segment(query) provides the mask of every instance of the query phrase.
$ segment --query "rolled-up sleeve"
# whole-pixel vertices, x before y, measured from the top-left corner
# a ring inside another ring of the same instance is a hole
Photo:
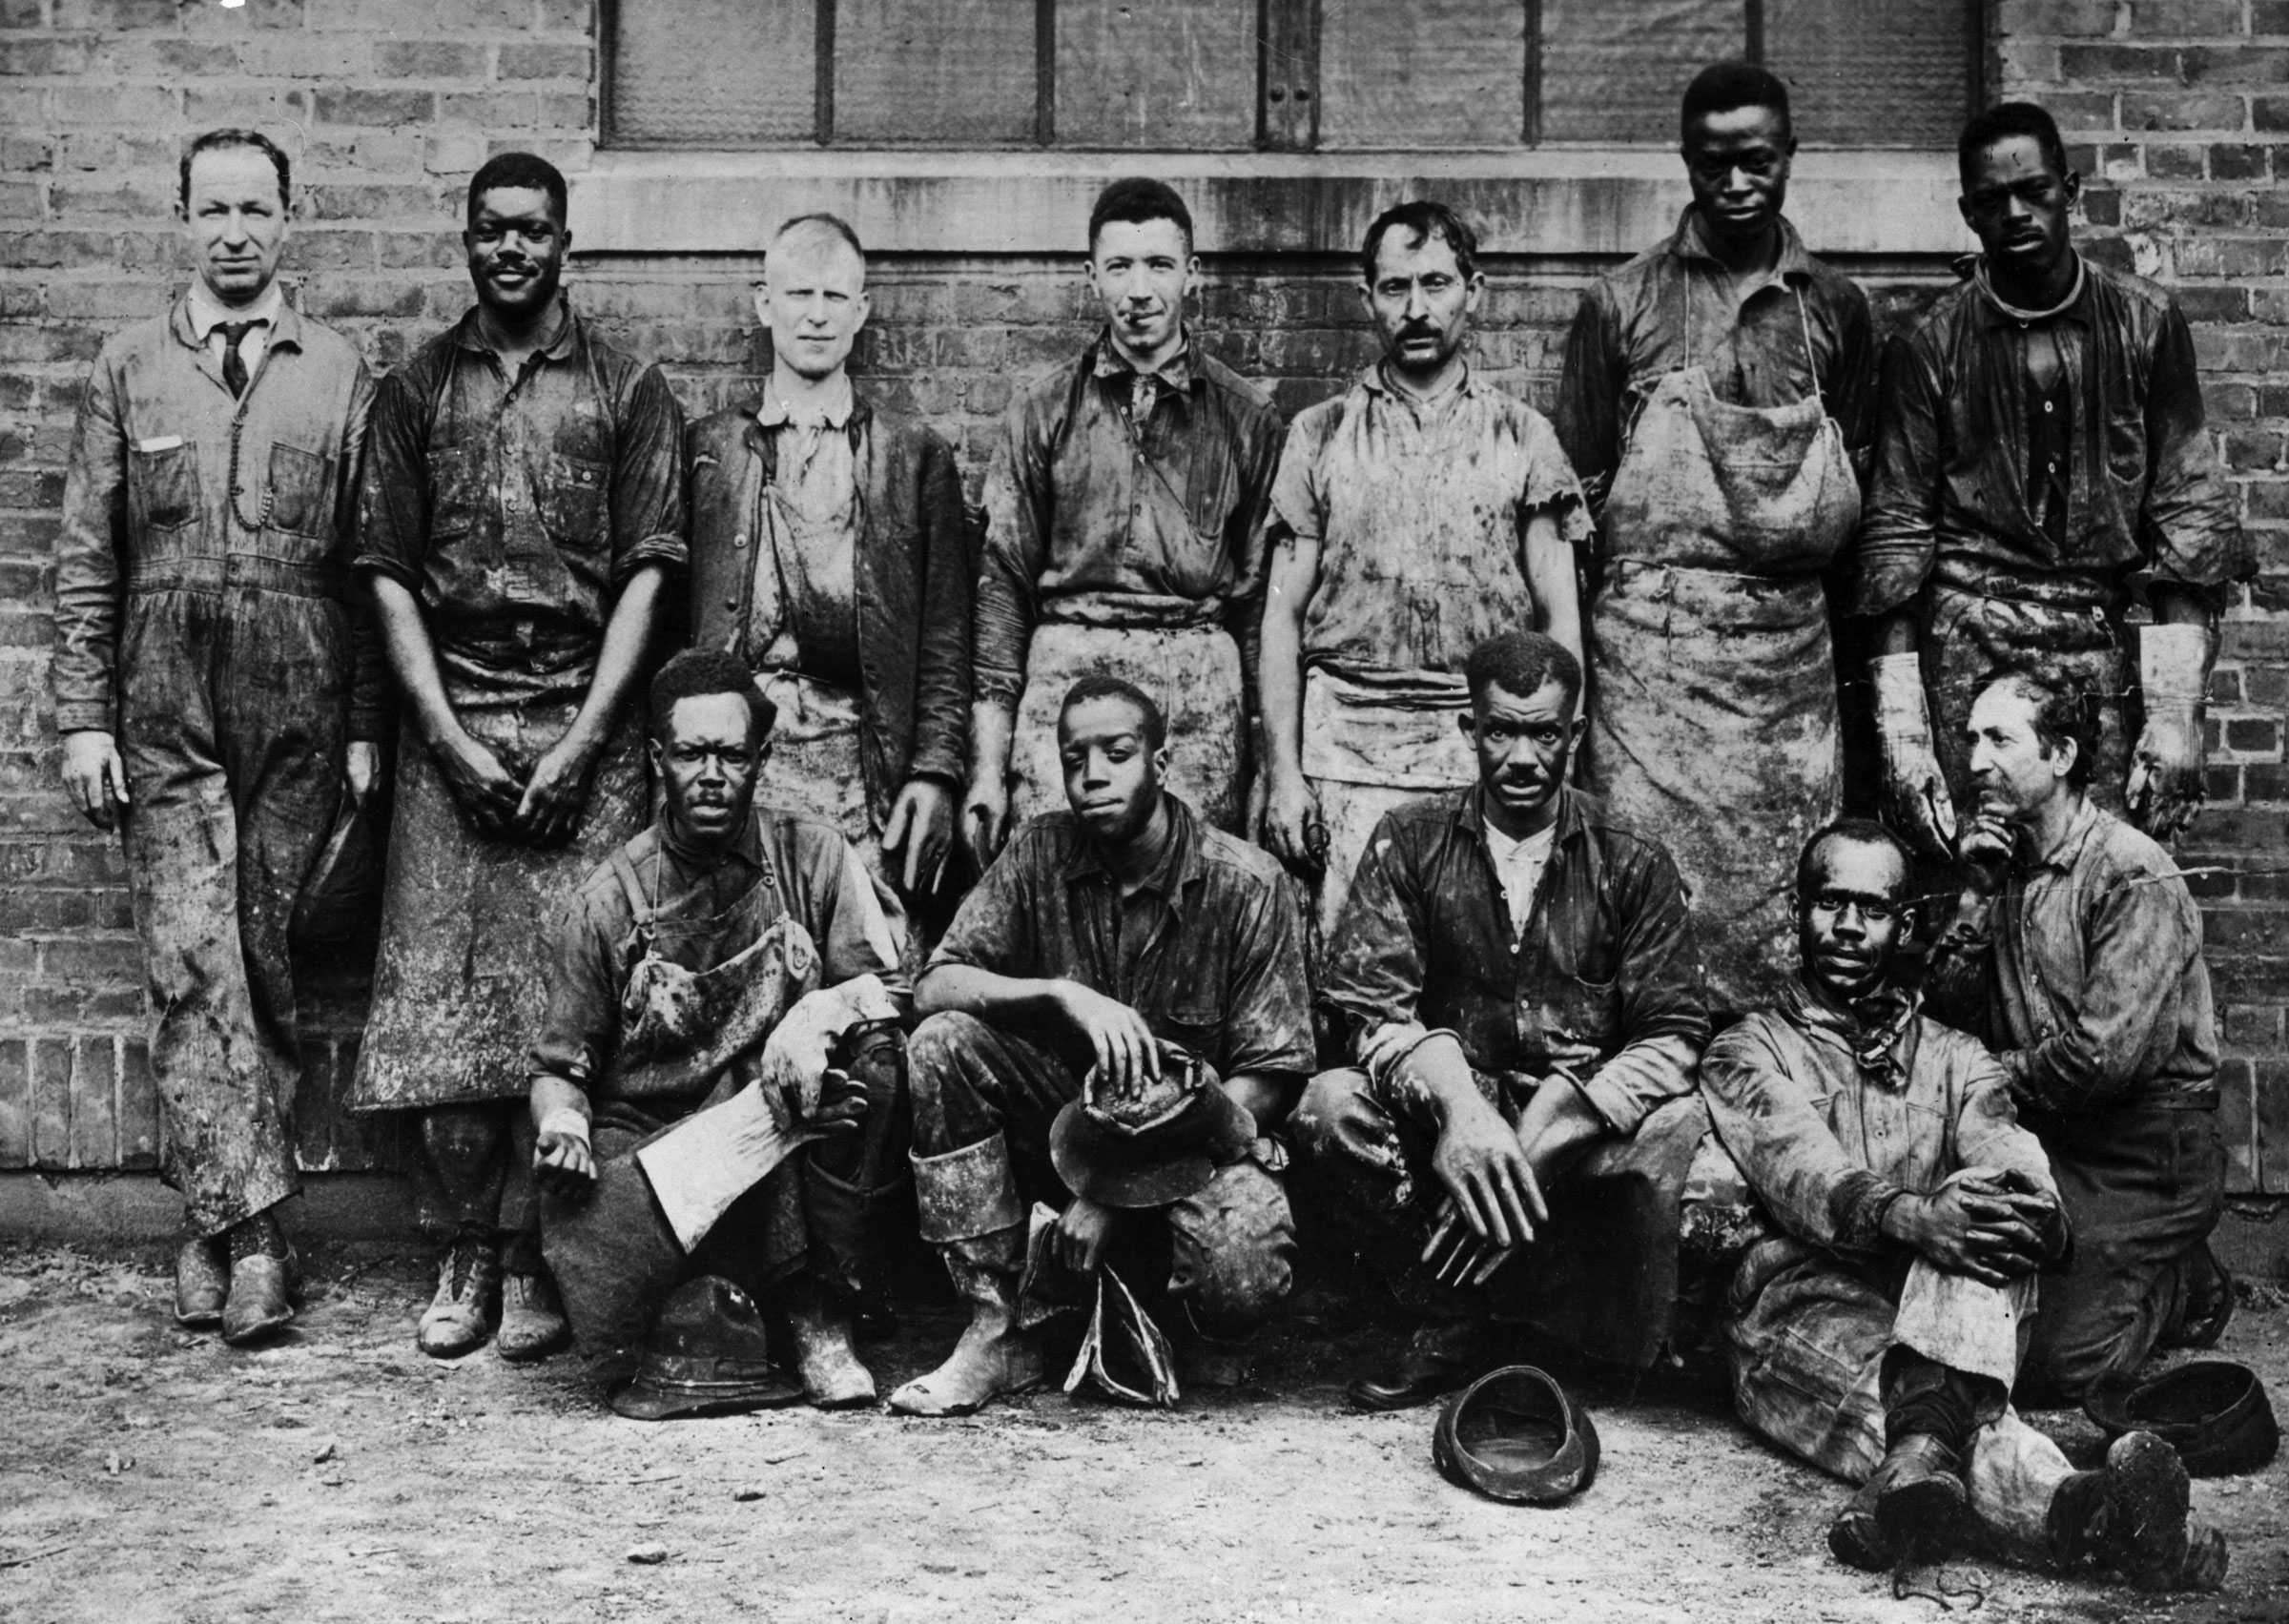
[[[427,556],[429,503],[426,450],[435,382],[418,361],[391,373],[379,387],[371,411],[362,463],[354,568],[389,578],[417,595],[422,591],[423,566]]]
[[[1321,410],[1305,413],[1289,429],[1283,443],[1269,495],[1269,537],[1274,542],[1289,537],[1316,545],[1324,540],[1327,512],[1320,467],[1324,447],[1336,423],[1335,412]]]
[[[1037,888],[1042,861],[1038,829],[1021,830],[965,896],[929,961],[931,970],[944,964],[965,965],[1005,976],[1035,976],[1041,961],[1035,932]]]
[[[642,568],[657,566],[677,574],[685,568],[689,557],[684,499],[683,416],[675,397],[656,366],[646,366],[637,373],[623,403],[617,430],[610,505],[612,528],[612,580],[621,585]]]
[[[2209,601],[2214,611],[2222,606],[2226,586],[2255,574],[2253,552],[2237,518],[2233,492],[2220,468],[2213,438],[2207,430],[2193,339],[2186,319],[2174,300],[2161,318],[2149,375],[2145,422],[2150,463],[2147,496],[2140,514],[2141,545],[2149,562],[2149,584],[2192,590]]]
[[[117,379],[107,351],[93,367],[78,410],[67,464],[60,528],[57,533],[53,654],[51,671],[58,732],[115,731],[115,679],[120,615],[121,568],[119,558],[128,518],[128,448],[118,402]]]
[[[1320,979],[1318,1001],[1340,1038],[1343,1055],[1355,1058],[1359,1041],[1384,1024],[1414,1021],[1423,997],[1425,971],[1423,943],[1429,934],[1420,888],[1405,862],[1394,820],[1387,815],[1371,835],[1354,870],[1351,885],[1327,950],[1327,962]]]
[[[610,1061],[618,1044],[618,1017],[629,952],[631,918],[623,905],[588,887],[569,898],[552,920],[546,935],[544,1012],[530,1053],[530,1076],[561,1079],[586,1091]]]
[[[1921,589],[1936,556],[1938,518],[1943,498],[1945,401],[1929,346],[1911,338],[1894,338],[1887,347],[1882,371],[1869,493],[1849,588],[1848,610],[1858,615],[1886,615],[1904,607]]]
[[[1612,287],[1601,279],[1583,293],[1568,334],[1560,381],[1552,418],[1557,439],[1577,476],[1597,500],[1600,500],[1619,459],[1621,413],[1627,368],[1619,341],[1618,318]]]
[[[982,490],[988,523],[974,604],[974,685],[976,698],[1015,707],[1023,686],[1028,643],[1036,610],[1037,586],[1043,564],[1051,499],[1047,444],[1029,393],[1022,393],[1011,403],[990,460]]]
[[[1617,904],[1621,925],[1619,977],[1622,1046],[1578,1086],[1614,1132],[1629,1136],[1660,1104],[1693,1091],[1696,1064],[1710,1037],[1701,969],[1681,879],[1667,853],[1647,844],[1619,866]]]
[[[352,741],[376,742],[389,732],[391,689],[382,638],[369,593],[361,584],[351,592],[348,605],[353,645],[353,677],[347,733]],[[356,369],[339,468],[335,508],[336,536],[342,539],[342,556],[354,556],[362,483],[362,471],[377,392],[369,372],[361,360]]]
[[[1768,1211],[1796,1238],[1820,1246],[1866,1251],[1878,1246],[1883,1213],[1905,1190],[1848,1155],[1815,1101],[1808,1079],[1800,1079],[1772,1038],[1773,1015],[1752,1015],[1715,1038],[1701,1065],[1701,1084],[1717,1135]],[[1857,1079],[1823,1079],[1828,1083],[1857,1086]]]

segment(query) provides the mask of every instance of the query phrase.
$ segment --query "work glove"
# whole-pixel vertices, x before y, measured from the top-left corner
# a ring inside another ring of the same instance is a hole
[[[1885,810],[1887,820],[1918,847],[1942,858],[1950,853],[1956,830],[1956,815],[1934,750],[1919,657],[1912,654],[1879,655],[1870,662],[1884,775]]]
[[[2203,706],[2210,648],[2208,628],[2197,625],[2156,625],[2139,628],[2139,667],[2145,723],[2134,749],[2126,791],[2126,803],[2135,824],[2156,840],[2168,840],[2189,829],[2205,799]]]
[[[805,995],[789,1009],[765,1040],[761,1059],[762,1082],[785,1094],[799,1120],[812,1118],[820,1108],[820,1086],[835,1046],[846,1030],[864,1021],[896,1018],[900,1012],[880,977],[870,974]]]

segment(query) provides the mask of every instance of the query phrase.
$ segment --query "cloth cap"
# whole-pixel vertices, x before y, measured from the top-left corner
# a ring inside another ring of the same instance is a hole
[[[1448,1480],[1500,1502],[1556,1506],[1587,1487],[1595,1478],[1601,1450],[1593,1420],[1553,1378],[1537,1368],[1520,1364],[1490,1371],[1448,1402],[1435,1424],[1433,1444],[1433,1462]]]
[[[1133,1099],[1101,1102],[1077,1098],[1062,1108],[1051,1127],[1050,1149],[1056,1171],[1074,1194],[1115,1208],[1146,1208],[1167,1204],[1198,1191],[1224,1166],[1246,1159],[1256,1139],[1253,1118],[1223,1090],[1209,1067],[1176,1044],[1162,1041],[1160,1077]]]
[[[773,1365],[764,1322],[752,1297],[738,1285],[715,1276],[701,1276],[676,1288],[659,1310],[634,1378],[611,1396],[611,1409],[625,1418],[653,1421],[684,1416],[734,1413],[793,1403],[803,1397],[803,1388]]]
[[[2151,1432],[2175,1447],[2189,1474],[2202,1477],[2257,1471],[2276,1458],[2280,1435],[2264,1386],[2255,1371],[2229,1361],[2206,1360],[2187,1363],[2142,1382],[2119,1376],[2102,1378],[2085,1394],[2084,1410],[2111,1440],[2132,1430]]]

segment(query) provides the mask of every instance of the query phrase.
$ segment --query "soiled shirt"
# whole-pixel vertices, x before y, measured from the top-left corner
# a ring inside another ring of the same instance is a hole
[[[2205,421],[2193,340],[2184,316],[2168,292],[2146,280],[2084,259],[2082,293],[2063,311],[2030,321],[2004,309],[1986,290],[1974,258],[1959,266],[1968,279],[1941,297],[1915,328],[1893,339],[1886,353],[1876,460],[1849,608],[1857,614],[1883,614],[1907,605],[1928,582],[1984,595],[2090,606],[2109,605],[2151,583],[2194,592],[2217,605],[2228,583],[2248,577],[2254,566]],[[2027,349],[2037,328],[2060,346],[2072,419],[2063,524],[2047,528],[2031,467]]]
[[[366,461],[357,567],[397,580],[417,597],[450,692],[458,703],[580,699],[591,679],[617,590],[638,570],[654,565],[680,571],[685,563],[681,410],[656,366],[640,364],[606,341],[567,307],[559,333],[511,378],[483,339],[476,311],[428,343],[381,385]]]
[[[983,483],[988,525],[975,608],[976,696],[1014,703],[1022,689],[1030,630],[1041,619],[1108,626],[1194,626],[1222,622],[1252,652],[1264,579],[1263,522],[1282,440],[1281,423],[1267,396],[1189,341],[1182,357],[1149,380],[1140,379],[1103,335],[1083,355],[1031,380],[1012,400]]]
[[[1421,797],[1386,815],[1371,836],[1331,939],[1318,999],[1349,1051],[1388,1021],[1454,1030],[1474,1072],[1570,1078],[1613,1132],[1628,1135],[1662,1101],[1691,1092],[1695,1063],[1710,1031],[1682,882],[1665,851],[1613,818],[1597,799],[1562,789],[1551,858],[1541,874],[1522,937],[1514,937],[1501,888],[1487,852],[1478,788]]]
[[[186,303],[190,324],[197,341],[211,352],[218,371],[224,366],[224,335],[217,330],[225,324],[256,323],[237,339],[237,350],[250,380],[259,367],[271,335],[275,331],[284,306],[283,295],[274,280],[250,306],[238,307],[225,304],[201,279],[194,279],[189,289]]]
[[[2032,1117],[2060,1116],[2119,1106],[2175,1103],[2204,1106],[2217,1100],[2217,1041],[2199,912],[2175,863],[2160,845],[2087,801],[2053,849],[2035,854],[2023,841],[1981,924],[1952,927],[1933,950],[1928,975],[1935,1010],[1985,1039],[1997,1054],[2018,1105]]]
[[[1182,799],[1167,795],[1174,835],[1156,871],[1127,899],[1069,811],[1054,812],[1026,823],[964,900],[930,964],[963,964],[1017,978],[1070,978],[1136,1009],[1158,1038],[1177,1042],[1227,1079],[1239,1075],[1305,1078],[1316,1069],[1298,913],[1284,873],[1267,853],[1203,822]]]
[[[2017,1170],[2055,1199],[2056,1190],[2041,1144],[2016,1119],[2003,1069],[1977,1041],[1918,1013],[1903,1023],[1887,1045],[1887,1064],[1870,1065],[1863,1059],[1866,1033],[1858,1017],[1799,980],[1786,988],[1777,1008],[1752,1013],[1715,1038],[1701,1062],[1700,1083],[1719,1138],[1773,1217],[1798,1239],[1839,1250],[1867,1252],[1879,1247],[1884,1212],[1903,1194],[1928,1195],[1955,1172],[1972,1167]]]
[[[1583,483],[1601,495],[1620,460],[1627,429],[1642,401],[1667,373],[1697,364],[1706,369],[1713,395],[1726,403],[1760,409],[1794,404],[1817,394],[1841,430],[1856,467],[1866,469],[1873,438],[1877,353],[1866,297],[1854,282],[1806,252],[1792,223],[1780,219],[1781,249],[1771,272],[1736,285],[1732,274],[1709,250],[1697,208],[1687,206],[1673,236],[1593,284],[1584,294],[1567,340],[1562,378],[1553,416],[1557,437]]]
[[[848,430],[856,401],[846,379],[836,399],[799,418],[785,401],[767,395],[757,408],[757,420],[774,445],[775,481],[763,491],[760,529],[768,544],[756,548],[753,608],[746,633],[750,666],[758,670],[786,671],[853,689],[858,682],[856,553],[859,519],[855,439]]]
[[[1556,826],[1514,841],[1489,823],[1481,829],[1510,918],[1514,941],[1522,936],[1530,918],[1534,896],[1555,843]]]

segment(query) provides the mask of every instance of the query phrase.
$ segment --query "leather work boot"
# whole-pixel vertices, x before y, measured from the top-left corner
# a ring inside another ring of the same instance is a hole
[[[2052,1556],[2062,1567],[2075,1568],[2088,1558],[2142,1591],[2217,1590],[2225,1575],[2230,1557],[2220,1531],[2189,1527],[2189,1476],[2175,1449],[2151,1433],[2134,1431],[2122,1435],[2110,1447],[2102,1470],[2074,1472],[2058,1484],[2047,1515],[2047,1531]]]
[[[894,1412],[928,1416],[954,1416],[971,1414],[997,1396],[1016,1396],[1041,1385],[1046,1366],[1035,1332],[1018,1328],[1015,1317],[1025,1255],[1026,1228],[1020,1224],[970,1239],[942,1243],[941,1249],[957,1293],[971,1306],[971,1319],[952,1355],[936,1369],[902,1386],[890,1396],[889,1407]]]
[[[1876,1470],[1833,1521],[1827,1537],[1832,1554],[1850,1567],[1871,1572],[1887,1571],[1903,1556],[1933,1552],[1941,1547],[1968,1502],[1959,1452],[1930,1434],[1910,1433],[1892,1445]]]
[[[292,1295],[299,1273],[296,1257],[267,1213],[242,1222],[229,1233],[230,1282],[221,1318],[222,1340],[233,1346],[248,1346],[284,1327],[293,1318]]]
[[[569,1327],[559,1295],[551,1279],[544,1272],[509,1271],[503,1276],[499,1326],[493,1338],[498,1354],[511,1364],[540,1361],[564,1346],[569,1338]]]
[[[1432,1402],[1446,1392],[1465,1386],[1492,1367],[1492,1327],[1482,1319],[1430,1321],[1417,1327],[1405,1350],[1390,1367],[1353,1380],[1345,1391],[1351,1408],[1367,1411],[1392,1411]]]
[[[435,1358],[454,1358],[482,1346],[491,1332],[490,1313],[501,1277],[498,1245],[491,1236],[476,1229],[464,1229],[441,1256],[437,1292],[419,1322],[416,1344],[423,1353]]]
[[[854,1408],[874,1404],[878,1394],[872,1374],[853,1350],[848,1317],[814,1281],[794,1282],[787,1292],[785,1311],[796,1369],[812,1406],[829,1409]]]
[[[186,1238],[175,1257],[174,1317],[176,1325],[193,1329],[211,1329],[221,1326],[230,1276],[228,1247],[223,1236]]]

